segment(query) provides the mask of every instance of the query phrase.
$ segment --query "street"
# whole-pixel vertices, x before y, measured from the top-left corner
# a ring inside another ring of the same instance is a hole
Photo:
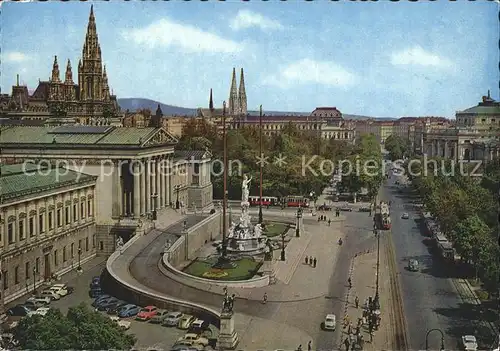
[[[432,255],[425,243],[425,237],[419,226],[420,216],[411,203],[408,194],[400,193],[392,177],[382,189],[382,201],[391,201],[392,236],[394,244],[406,319],[407,321],[410,349],[414,350],[425,349],[426,334],[428,330],[437,328],[444,332],[444,342],[446,349],[458,349],[458,343],[463,332],[463,320],[453,312],[458,310],[461,301],[450,279],[452,273],[438,257]],[[441,334],[436,330],[429,335],[429,348],[438,350],[441,345]],[[409,272],[407,268],[409,259],[417,259],[420,265],[420,272]],[[404,212],[409,213],[409,219],[400,218]]]

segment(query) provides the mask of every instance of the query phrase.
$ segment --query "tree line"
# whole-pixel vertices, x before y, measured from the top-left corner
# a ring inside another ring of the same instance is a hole
[[[363,136],[354,144],[341,140],[321,138],[316,132],[299,130],[291,121],[276,135],[262,136],[262,149],[269,162],[263,169],[263,194],[267,196],[283,197],[289,195],[299,195],[306,196],[312,192],[319,194],[330,184],[334,170],[341,160],[349,160],[353,162],[370,158],[381,159],[380,148],[374,136],[369,135]],[[236,129],[227,129],[227,156],[229,160],[240,160],[243,166],[243,172],[254,178],[251,184],[250,195],[259,195],[259,178],[260,166],[257,162],[259,154],[259,145],[260,137],[258,128],[245,127]],[[215,125],[199,119],[192,119],[183,126],[183,133],[176,148],[184,150],[208,149],[213,153],[213,158],[222,160],[224,148],[222,134]],[[369,188],[373,194],[381,183],[381,177],[369,177],[362,174],[358,176],[354,174],[343,178],[343,183],[349,192],[357,192],[363,187]],[[233,173],[228,175],[228,193],[230,199],[241,199],[241,177],[233,168]],[[212,182],[214,186],[214,198],[223,198],[223,176],[212,176]],[[273,162],[279,158],[286,162],[280,165]],[[316,172],[310,172],[304,164],[308,166]],[[214,173],[218,174],[221,169],[214,169]]]
[[[491,163],[483,168],[483,176],[479,177],[467,175],[467,173],[451,172],[453,166],[450,161],[442,159],[436,159],[437,163],[428,162],[426,175],[423,171],[421,163],[414,163],[408,171],[413,174],[412,181],[416,189],[422,196],[425,208],[436,218],[443,233],[453,244],[462,261],[469,264],[474,268],[476,276],[481,278],[485,289],[489,294],[496,292],[499,271],[500,250],[497,242],[498,224],[498,205],[496,200],[500,178],[500,167],[498,161]],[[438,165],[439,169],[433,169]]]

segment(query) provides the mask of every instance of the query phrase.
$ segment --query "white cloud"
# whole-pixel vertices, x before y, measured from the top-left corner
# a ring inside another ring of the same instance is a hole
[[[404,51],[394,52],[391,56],[391,63],[394,65],[416,65],[425,66],[444,67],[448,67],[452,66],[452,62],[446,58],[442,57],[426,51],[420,46],[416,46],[403,50]]]
[[[237,14],[235,18],[231,19],[230,26],[233,30],[238,30],[245,29],[253,27],[257,27],[263,30],[280,30],[285,29],[283,25],[277,21],[266,17],[258,13],[253,12],[248,10],[240,10]]]
[[[146,46],[150,48],[163,47],[177,47],[187,52],[210,52],[233,53],[243,50],[243,45],[234,41],[225,39],[215,34],[203,31],[195,27],[174,22],[165,18],[152,23],[146,27],[123,31],[122,35],[125,40],[131,41],[137,44]]]
[[[11,52],[7,52],[2,55],[2,58],[4,62],[12,62],[17,63],[29,61],[31,58],[31,57],[23,53],[19,52],[13,52],[15,51]]]
[[[355,84],[357,80],[357,76],[334,62],[328,61],[315,61],[311,59],[304,59],[291,63],[282,69],[281,70],[278,75],[265,78],[263,83],[270,85],[275,85],[283,88],[288,87],[292,84],[318,84],[341,87]]]

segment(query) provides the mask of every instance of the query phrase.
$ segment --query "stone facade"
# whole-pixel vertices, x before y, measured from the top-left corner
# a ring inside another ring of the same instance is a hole
[[[2,186],[1,220],[0,231],[0,257],[2,276],[2,304],[7,303],[30,291],[52,277],[77,268],[79,264],[95,256],[96,250],[95,218],[96,214],[96,192],[95,188],[96,178],[88,175],[70,171],[64,179],[58,182],[56,178],[48,182],[39,178],[52,176],[60,170],[47,168],[39,171],[33,168],[29,171],[23,171],[19,164],[10,166],[3,166],[0,178]]]

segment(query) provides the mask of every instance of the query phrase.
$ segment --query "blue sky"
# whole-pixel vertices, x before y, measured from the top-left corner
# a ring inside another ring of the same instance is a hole
[[[345,113],[378,116],[409,116],[438,115],[453,118],[456,111],[474,106],[490,88],[494,98],[498,98],[499,29],[497,4],[492,2],[441,2],[395,3],[384,1],[374,3],[314,1],[265,2],[259,1],[242,2],[233,0],[224,2],[175,1],[165,2],[95,2],[94,7],[98,34],[111,88],[118,97],[144,97],[183,107],[208,106],[209,89],[213,87],[215,104],[220,105],[228,98],[232,67],[244,68],[249,109],[257,110],[260,104],[267,110],[311,111],[317,106],[335,106]],[[66,60],[71,59],[75,82],[91,3],[69,2],[44,3],[2,3],[1,82],[2,92],[9,92],[19,72],[21,81],[33,90],[39,79],[49,80],[54,55],[58,56],[62,76]]]

